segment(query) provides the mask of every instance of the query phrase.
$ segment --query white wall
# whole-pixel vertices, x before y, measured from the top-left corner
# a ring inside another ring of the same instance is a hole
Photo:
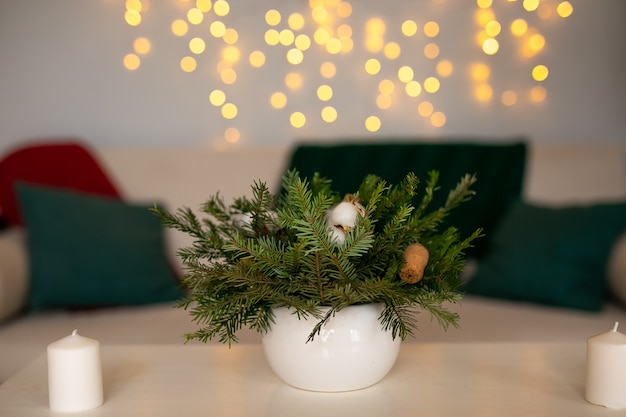
[[[494,0],[492,10],[504,26],[497,55],[486,57],[474,39],[479,28],[474,18],[476,2],[461,0],[352,0],[353,16],[342,22],[352,25],[355,49],[348,55],[329,55],[316,46],[305,52],[304,63],[296,67],[284,61],[285,47],[270,47],[262,41],[268,26],[262,17],[270,7],[283,11],[284,16],[297,11],[309,16],[307,0],[231,0],[231,13],[221,20],[240,33],[237,45],[245,56],[255,48],[266,52],[267,64],[255,70],[244,60],[236,66],[238,81],[231,86],[221,84],[215,68],[223,42],[208,35],[208,23],[217,18],[210,11],[201,25],[191,27],[190,34],[181,38],[170,33],[171,21],[183,17],[192,3],[175,0],[144,0],[143,22],[134,28],[124,22],[124,0],[0,0],[0,152],[24,139],[58,135],[79,135],[97,146],[132,145],[179,145],[226,146],[223,135],[226,128],[235,127],[242,133],[238,144],[227,146],[264,147],[286,145],[300,138],[363,137],[373,139],[392,136],[453,137],[463,136],[493,138],[523,135],[534,141],[626,142],[625,72],[626,4],[623,0],[571,0],[575,12],[569,17],[543,20],[522,9],[521,1]],[[379,80],[394,77],[399,65],[412,65],[418,81],[435,74],[434,66],[439,59],[449,59],[455,67],[452,76],[441,79],[441,90],[412,99],[396,91],[391,109],[381,111],[374,106]],[[371,17],[381,17],[387,24],[386,41],[397,41],[403,47],[401,57],[393,61],[382,58],[383,70],[377,77],[364,74],[363,63],[367,58],[382,55],[366,52],[363,46],[365,21]],[[516,17],[523,17],[546,38],[546,48],[534,58],[522,59],[506,26]],[[489,103],[479,103],[472,95],[474,83],[469,75],[470,65],[480,61],[490,66],[494,97]],[[198,58],[198,69],[192,73],[181,72],[178,61],[189,52],[186,44],[193,34],[207,40],[207,51]],[[331,125],[318,119],[322,104],[315,96],[315,90],[323,81],[334,87],[335,94],[330,103],[338,110],[339,118]],[[430,19],[440,24],[440,34],[430,40],[421,33],[411,39],[401,35],[398,28],[402,21],[413,18],[420,26]],[[128,71],[122,64],[123,56],[133,51],[134,38],[147,37],[153,46],[136,71]],[[208,93],[220,87],[240,110],[235,120],[222,119],[219,109],[209,104]],[[417,114],[417,104],[426,99],[447,116],[444,127],[433,127],[428,119]],[[306,83],[299,92],[289,92],[283,85],[284,75],[291,70],[302,74]],[[267,104],[270,93],[285,90],[289,99],[286,109],[276,110]],[[324,81],[318,73],[320,63],[333,60],[339,71],[333,79]],[[529,89],[540,84],[547,90],[547,99],[537,105],[525,98]],[[547,64],[551,74],[541,84],[531,79],[530,69],[537,64]],[[362,123],[368,115],[378,115],[383,123],[378,133],[368,133]],[[433,60],[425,59],[421,50],[429,40],[440,45],[440,56]],[[296,129],[288,124],[291,111],[301,111],[307,115],[306,127]],[[508,107],[501,104],[499,95],[508,88],[518,93],[518,104]],[[314,26],[310,20],[301,32],[312,35]],[[546,4],[555,6],[559,1],[543,0]]]

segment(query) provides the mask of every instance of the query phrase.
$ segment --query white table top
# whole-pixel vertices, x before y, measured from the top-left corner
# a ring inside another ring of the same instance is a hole
[[[71,413],[71,416],[148,416],[152,417],[229,416],[292,416],[296,417],[371,416],[458,416],[469,417],[562,416],[573,417],[623,415],[626,411],[616,411],[590,404],[584,399],[585,357],[585,342],[573,344],[498,344],[490,343],[426,344],[412,343],[403,345],[397,363],[385,379],[375,386],[363,390],[344,393],[315,393],[292,388],[282,383],[272,372],[265,361],[261,346],[256,344],[235,345],[230,349],[220,345],[146,346],[102,346],[102,354],[105,403],[101,407],[85,412]],[[59,415],[48,409],[46,356],[42,354],[39,358],[0,386],[0,416],[18,417]]]

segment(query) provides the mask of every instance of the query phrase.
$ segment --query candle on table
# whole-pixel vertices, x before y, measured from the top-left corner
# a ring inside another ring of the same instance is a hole
[[[103,402],[102,375],[100,353],[100,343],[96,340],[79,335],[76,329],[71,335],[49,344],[47,348],[48,371],[49,403],[51,410],[65,412],[87,410],[100,406]]]
[[[587,342],[587,354],[586,375],[585,398],[591,403],[615,409],[626,407],[626,335],[616,331],[620,323],[616,322],[612,330],[589,338]]]

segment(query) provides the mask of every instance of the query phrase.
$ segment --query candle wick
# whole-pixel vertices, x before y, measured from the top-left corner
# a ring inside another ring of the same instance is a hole
[[[79,330],[75,329],[72,331],[72,336],[73,336],[77,335],[77,331]]]
[[[614,327],[612,331],[615,332],[616,332],[618,328],[619,322],[616,321],[614,325]]]

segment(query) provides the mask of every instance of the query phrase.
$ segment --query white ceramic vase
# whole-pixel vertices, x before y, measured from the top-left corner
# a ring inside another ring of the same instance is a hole
[[[275,321],[270,332],[264,335],[262,342],[265,354],[269,364],[278,377],[291,386],[309,391],[335,392],[356,390],[368,387],[380,381],[391,369],[396,361],[400,346],[400,338],[393,339],[390,332],[383,331],[379,318],[384,306],[380,304],[366,304],[347,307],[336,313],[315,337],[313,341],[307,343],[307,339],[318,320],[313,317],[306,319],[298,318],[293,309],[279,308],[274,310]]]

